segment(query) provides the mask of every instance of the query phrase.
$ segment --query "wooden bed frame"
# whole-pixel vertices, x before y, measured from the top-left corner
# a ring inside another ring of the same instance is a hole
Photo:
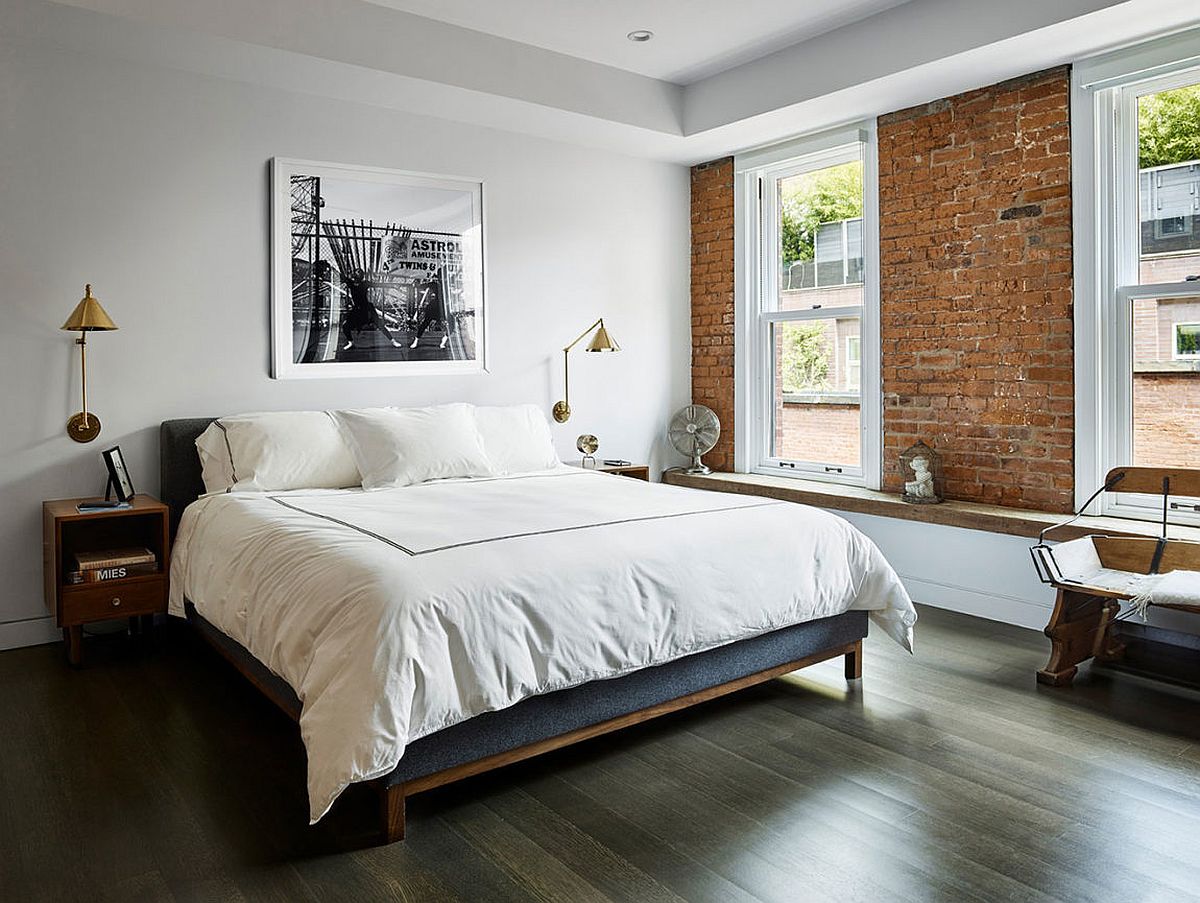
[[[493,732],[480,747],[498,750],[446,766],[402,774],[404,758],[393,773],[373,781],[379,795],[380,831],[386,844],[405,837],[405,801],[409,796],[639,723],[744,689],[829,659],[844,657],[846,680],[858,680],[862,674],[862,639],[867,635],[867,612],[853,611],[761,635],[630,674],[524,700],[509,709],[483,715],[413,742],[405,756],[410,759],[416,747],[435,748],[442,736],[477,722]],[[202,492],[193,439],[212,421],[206,418],[162,423],[162,497],[171,509],[172,535],[184,508]],[[203,618],[189,601],[185,603],[187,619],[203,639],[295,722],[299,720],[302,705],[293,689],[241,646]],[[607,708],[617,713],[561,731],[545,726],[545,713],[559,707],[579,721],[579,694],[603,685]],[[626,700],[644,700],[659,687],[694,687],[644,706]],[[505,725],[515,721],[526,741],[507,743],[503,738]],[[518,723],[531,706],[542,711],[542,723]],[[722,675],[722,679],[708,686],[703,674]],[[454,737],[446,737],[441,746],[463,746]]]
[[[405,835],[405,801],[410,796],[627,727],[750,687],[839,656],[843,656],[846,681],[860,680],[862,673],[862,639],[815,653],[800,659],[782,664],[596,723],[424,775],[406,782],[390,783],[387,778],[376,779],[373,783],[379,796],[379,828],[385,844],[403,840]],[[294,721],[299,721],[301,705],[295,694],[274,675],[246,653],[244,657],[230,649],[231,640],[197,614],[189,602],[188,619],[200,635],[261,692]]]
[[[582,728],[434,773],[406,783],[383,787],[381,793],[381,825],[386,842],[401,840],[405,834],[405,801],[408,796],[636,724],[761,683],[837,656],[844,656],[846,680],[861,679],[862,655],[862,639],[846,646],[817,653],[803,659],[757,672],[737,679]]]

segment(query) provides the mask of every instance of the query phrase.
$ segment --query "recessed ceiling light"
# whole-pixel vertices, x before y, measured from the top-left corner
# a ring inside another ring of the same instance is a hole
[[[627,38],[631,41],[639,43],[643,43],[649,41],[654,36],[653,32],[646,30],[635,30],[627,33]]]

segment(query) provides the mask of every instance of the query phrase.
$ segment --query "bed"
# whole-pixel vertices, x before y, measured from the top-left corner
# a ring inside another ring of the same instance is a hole
[[[194,442],[212,419],[167,420],[161,426],[161,495],[172,511],[171,613],[188,619],[201,635],[298,723],[308,752],[310,819],[316,823],[350,782],[374,782],[380,793],[381,836],[388,842],[404,838],[404,799],[421,791],[694,704],[834,657],[845,656],[847,678],[858,678],[869,617],[908,649],[916,614],[898,578],[869,539],[832,514],[789,503],[691,490],[568,468],[489,479],[443,480],[395,489],[302,490],[205,495]]]

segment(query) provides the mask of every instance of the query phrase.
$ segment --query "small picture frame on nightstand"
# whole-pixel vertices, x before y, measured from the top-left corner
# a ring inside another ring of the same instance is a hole
[[[110,499],[110,493],[114,493],[118,502],[123,503],[129,502],[135,494],[135,490],[121,451],[120,446],[114,446],[101,452],[108,472],[108,482],[106,487],[105,496],[106,501]]]

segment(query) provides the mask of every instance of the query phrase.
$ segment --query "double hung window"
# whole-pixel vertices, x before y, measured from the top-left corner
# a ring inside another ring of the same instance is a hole
[[[877,194],[872,130],[868,127],[801,141],[738,158],[738,354],[739,416],[738,469],[878,486],[880,421],[879,408]]]

